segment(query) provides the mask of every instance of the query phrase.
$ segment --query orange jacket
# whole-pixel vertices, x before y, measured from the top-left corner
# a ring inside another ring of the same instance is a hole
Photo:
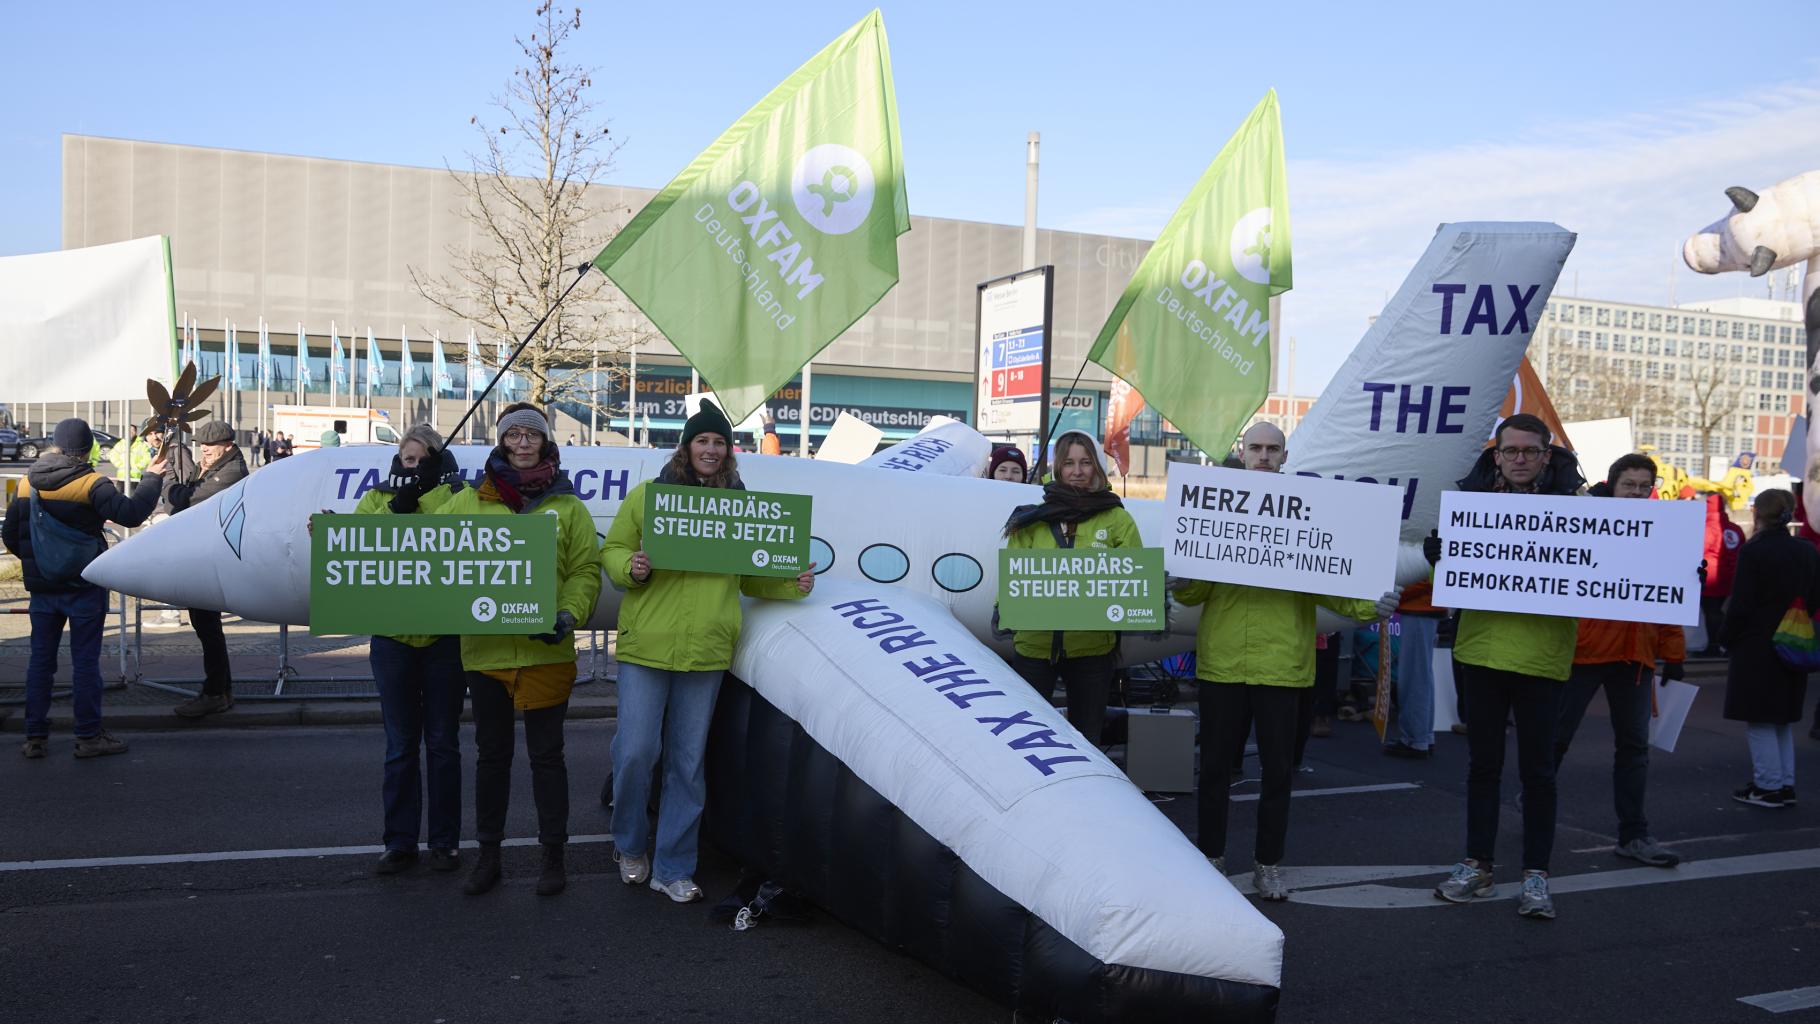
[[[1575,664],[1626,662],[1652,666],[1659,660],[1667,662],[1685,661],[1686,648],[1684,632],[1681,626],[1589,619],[1581,619],[1573,660]]]

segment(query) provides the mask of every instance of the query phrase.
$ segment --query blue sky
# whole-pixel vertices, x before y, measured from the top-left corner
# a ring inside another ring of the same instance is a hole
[[[1285,329],[1299,337],[1298,391],[1322,384],[1442,220],[1548,218],[1582,234],[1561,289],[1607,298],[1661,303],[1673,282],[1679,299],[1764,292],[1734,276],[1704,279],[1676,265],[1679,240],[1723,213],[1725,185],[1762,186],[1820,166],[1820,58],[1811,51],[1813,16],[1796,3],[1727,16],[1709,3],[1468,5],[1464,4],[985,4],[928,0],[886,7],[913,213],[1009,223],[1022,221],[1024,135],[1043,132],[1041,225],[1151,237],[1263,90],[1277,87],[1283,107],[1298,287],[1284,302]],[[10,110],[0,130],[0,256],[59,247],[59,134],[70,132],[413,165],[464,164],[471,127],[515,65],[514,33],[530,31],[532,3],[367,3],[12,4],[6,16],[10,48],[0,79]],[[657,188],[781,77],[871,8],[867,2],[585,4],[575,56],[596,68],[597,101],[624,145],[611,181]]]

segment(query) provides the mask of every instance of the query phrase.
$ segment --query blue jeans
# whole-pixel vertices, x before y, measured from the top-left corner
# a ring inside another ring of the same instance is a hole
[[[611,828],[616,848],[629,856],[644,855],[651,847],[647,809],[652,775],[661,754],[664,777],[659,809],[652,877],[663,884],[694,875],[701,820],[706,795],[705,752],[710,723],[723,671],[676,672],[620,662],[618,682],[618,727],[612,743],[614,801]]]
[[[371,639],[369,658],[379,695],[386,740],[383,789],[384,815],[383,843],[388,850],[415,851],[424,814],[424,785],[420,774],[419,747],[428,751],[428,846],[449,850],[458,846],[461,820],[461,768],[458,741],[460,718],[467,690],[457,638],[444,636],[427,648],[416,648],[386,637],[376,636]]]
[[[102,681],[99,668],[102,636],[108,609],[108,591],[99,587],[87,587],[71,592],[30,594],[29,608],[31,634],[26,683],[25,732],[28,737],[47,737],[49,733],[49,711],[62,634],[66,621],[69,626],[72,676],[72,700],[77,738],[93,737],[101,731],[102,707]]]
[[[1746,729],[1753,770],[1753,783],[1759,790],[1774,790],[1795,785],[1795,764],[1793,742],[1793,726],[1789,724],[1748,723]]]
[[[1395,725],[1398,739],[1405,744],[1425,751],[1432,745],[1434,717],[1433,696],[1434,689],[1433,658],[1439,619],[1416,615],[1404,615],[1400,617],[1401,635],[1396,668],[1396,694],[1398,709]]]

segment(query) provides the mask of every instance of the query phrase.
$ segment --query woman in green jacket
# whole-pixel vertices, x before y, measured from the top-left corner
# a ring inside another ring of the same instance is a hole
[[[383,876],[403,871],[418,862],[418,837],[425,818],[425,788],[419,765],[419,747],[427,752],[427,832],[430,866],[437,871],[455,871],[459,866],[458,846],[461,823],[461,769],[458,741],[460,719],[467,690],[457,640],[453,635],[372,636],[368,655],[379,695],[386,740],[383,789],[385,850],[375,868]],[[386,478],[362,497],[354,514],[369,515],[431,513],[439,511],[462,486],[450,454],[443,451],[443,440],[429,425],[418,424],[405,433]]]
[[[614,586],[625,591],[618,617],[618,726],[612,743],[613,803],[611,826],[623,883],[645,882],[678,903],[701,899],[702,891],[693,881],[706,784],[704,758],[709,725],[722,675],[730,666],[741,622],[740,594],[773,599],[797,599],[813,590],[813,567],[793,579],[675,571],[653,566],[642,548],[646,483],[640,483],[626,496],[605,539],[602,561]],[[685,486],[743,489],[729,444],[733,428],[717,407],[707,402],[686,422],[678,449],[656,479],[658,483]],[[653,861],[647,806],[652,775],[661,755],[664,774]]]
[[[501,412],[496,428],[501,443],[488,457],[481,485],[457,493],[440,511],[463,515],[554,515],[557,519],[557,610],[554,629],[547,634],[462,636],[460,647],[473,713],[476,746],[475,805],[479,856],[463,890],[470,894],[485,893],[499,881],[514,748],[514,713],[522,710],[543,859],[537,893],[550,896],[566,888],[565,848],[568,837],[568,777],[564,755],[563,723],[576,674],[573,630],[591,616],[601,586],[598,545],[592,519],[560,467],[560,454],[543,413],[528,403],[514,403]]]
[[[1055,479],[1045,485],[1043,503],[1016,508],[1005,527],[1006,546],[1013,549],[1098,548],[1141,548],[1140,530],[1110,487],[1097,443],[1083,431],[1062,432],[1054,447]],[[1048,701],[1059,678],[1065,689],[1068,719],[1090,743],[1100,744],[1107,701],[1117,664],[1117,634],[1110,631],[1020,631],[1015,634],[1012,668]]]

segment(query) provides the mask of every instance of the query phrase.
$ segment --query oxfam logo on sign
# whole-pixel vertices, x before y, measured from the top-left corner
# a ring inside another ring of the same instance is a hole
[[[753,551],[751,559],[754,566],[762,568],[769,564],[770,556],[768,552],[762,549]]]
[[[471,612],[476,621],[483,622],[490,622],[496,617],[498,610],[497,604],[492,598],[483,596],[474,600],[471,606]]]
[[[821,233],[832,235],[844,235],[858,228],[867,219],[874,196],[874,178],[870,164],[858,151],[844,145],[830,143],[817,146],[804,153],[796,163],[791,184],[792,198],[799,214]]]
[[[1234,224],[1230,238],[1230,256],[1233,269],[1244,279],[1257,284],[1266,285],[1270,284],[1270,249],[1272,242],[1272,211],[1270,207],[1261,207],[1249,211]]]
[[[1106,609],[1106,615],[1109,621],[1115,623],[1122,622],[1125,617],[1125,610],[1122,606],[1112,605]]]

